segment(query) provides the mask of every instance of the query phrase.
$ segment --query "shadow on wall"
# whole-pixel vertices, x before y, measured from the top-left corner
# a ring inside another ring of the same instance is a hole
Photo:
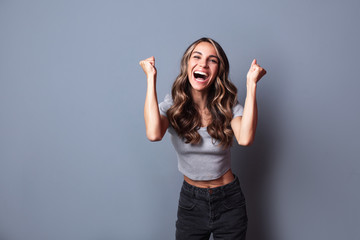
[[[277,160],[274,151],[277,140],[275,122],[274,116],[278,116],[273,112],[259,112],[259,123],[257,129],[255,141],[253,145],[248,147],[236,146],[234,145],[232,149],[232,171],[239,177],[241,184],[247,203],[248,223],[247,240],[275,240],[274,233],[271,226],[274,220],[270,213],[269,186],[270,179]],[[261,109],[271,109],[266,106],[270,102],[266,103],[261,106]]]

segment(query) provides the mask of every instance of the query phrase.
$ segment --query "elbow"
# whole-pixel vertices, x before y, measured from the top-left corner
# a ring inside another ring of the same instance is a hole
[[[160,141],[163,139],[159,137],[147,137],[149,141],[154,142]]]
[[[253,144],[254,140],[255,139],[246,139],[244,140],[239,140],[238,143],[239,145],[244,146],[251,146]]]
[[[147,133],[147,137],[149,141],[154,142],[160,141],[162,140],[162,136],[157,134],[151,134]]]

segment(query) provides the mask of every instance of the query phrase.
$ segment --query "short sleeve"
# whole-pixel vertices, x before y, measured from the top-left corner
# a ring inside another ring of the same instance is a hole
[[[238,101],[232,109],[233,114],[233,118],[240,116],[244,115],[243,114],[243,106],[241,105],[240,104]]]
[[[166,116],[167,116],[167,110],[171,107],[173,103],[172,98],[170,95],[171,94],[167,94],[164,99],[159,105],[159,111],[161,115]]]

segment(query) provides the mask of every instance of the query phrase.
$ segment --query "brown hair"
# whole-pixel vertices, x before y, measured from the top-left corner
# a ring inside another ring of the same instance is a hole
[[[191,95],[191,86],[189,82],[187,72],[188,62],[193,51],[198,44],[202,42],[207,42],[213,45],[216,51],[219,61],[218,73],[213,83],[209,86],[206,105],[211,115],[211,123],[206,127],[209,134],[214,140],[218,140],[220,145],[225,148],[231,146],[233,137],[233,132],[230,125],[233,116],[232,111],[232,107],[236,104],[237,98],[237,89],[230,81],[228,77],[229,71],[229,63],[226,55],[223,49],[217,42],[210,38],[201,38],[190,45],[185,52],[181,61],[181,69],[179,74],[173,84],[172,89],[172,94],[173,104],[166,113],[170,123],[180,137],[184,138],[186,143],[195,144],[200,143],[201,137],[197,131],[201,126],[201,117],[193,102]]]

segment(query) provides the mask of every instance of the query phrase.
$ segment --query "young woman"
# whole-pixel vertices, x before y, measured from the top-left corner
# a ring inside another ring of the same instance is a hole
[[[234,135],[239,145],[245,146],[253,144],[257,122],[257,114],[256,91],[257,83],[266,72],[254,59],[247,74],[247,93],[244,108],[237,101],[237,88],[228,80],[229,68],[229,63],[224,51],[217,42],[209,38],[201,38],[189,46],[182,57],[180,73],[173,84],[171,95],[167,95],[162,103],[158,104],[156,89],[156,77],[155,58],[151,57],[139,62],[147,77],[147,90],[144,111],[146,134],[150,141],[158,141],[162,139],[166,131],[170,133],[172,142],[177,153],[179,171],[185,176],[179,199],[178,216],[176,224],[176,239],[208,239],[212,232],[214,239],[245,239],[247,224],[247,219],[245,201],[238,178],[231,172],[230,149]]]

